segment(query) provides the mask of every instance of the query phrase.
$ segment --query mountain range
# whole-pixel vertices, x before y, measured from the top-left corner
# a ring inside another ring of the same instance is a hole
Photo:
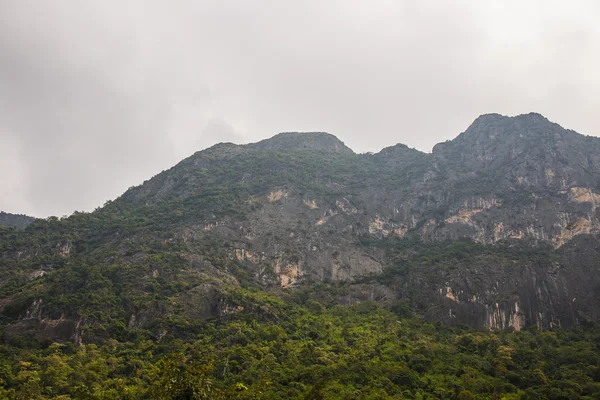
[[[257,143],[242,145],[222,143],[198,152],[91,213],[76,213],[67,218],[30,219],[2,213],[2,224],[19,228],[0,228],[0,314],[8,336],[31,332],[53,340],[92,343],[137,330],[148,330],[157,340],[167,335],[186,336],[180,325],[213,318],[228,318],[234,313],[251,313],[266,307],[246,293],[269,293],[281,298],[312,287],[311,296],[347,306],[371,300],[383,307],[403,306],[429,321],[495,329],[547,328],[592,323],[600,318],[600,241],[600,140],[565,129],[536,113],[509,117],[496,114],[481,115],[457,138],[437,145],[427,154],[398,143],[375,154],[356,154],[335,136],[325,133],[283,133]],[[327,284],[339,288],[334,294],[313,289]]]
[[[90,213],[76,212],[68,217],[39,219],[0,212],[0,398],[12,399],[378,399],[595,399],[600,397],[600,235],[600,138],[583,136],[533,113],[511,117],[495,114],[481,115],[465,132],[425,153],[398,143],[375,154],[357,154],[328,132],[282,133],[257,143],[242,145],[222,143],[196,153]]]

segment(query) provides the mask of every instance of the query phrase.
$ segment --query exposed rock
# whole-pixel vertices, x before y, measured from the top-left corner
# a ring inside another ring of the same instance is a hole
[[[268,199],[271,202],[277,201],[281,199],[282,198],[287,196],[288,195],[281,190],[275,190],[277,191],[273,191],[269,194]]]
[[[60,255],[64,257],[68,257],[71,253],[73,246],[71,242],[66,242],[62,243],[59,243],[57,246],[58,251]]]
[[[316,202],[315,200],[303,200],[303,204],[307,206],[308,208],[313,209],[318,209],[319,207]]]
[[[32,280],[38,279],[47,275],[47,272],[43,270],[35,270],[37,271],[34,271],[29,275],[29,279]]]

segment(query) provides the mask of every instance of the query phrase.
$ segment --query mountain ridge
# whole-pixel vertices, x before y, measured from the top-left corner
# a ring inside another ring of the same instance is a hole
[[[372,155],[354,153],[330,134],[286,134],[251,145],[219,144],[198,152],[92,213],[77,213],[66,219],[37,220],[23,231],[0,231],[0,254],[5,276],[0,282],[0,311],[12,336],[32,330],[56,339],[85,343],[101,341],[119,331],[149,330],[156,337],[184,334],[173,320],[191,322],[211,318],[227,318],[233,310],[256,310],[260,306],[240,294],[250,289],[284,296],[288,291],[324,284],[349,285],[348,294],[331,297],[346,305],[371,299],[386,307],[399,302],[430,321],[496,329],[550,328],[600,320],[594,295],[600,292],[600,277],[593,267],[600,258],[597,236],[600,232],[600,162],[595,149],[599,140],[573,134],[533,113],[518,117],[484,116],[458,137],[428,154],[397,144]],[[104,283],[85,290],[96,295],[88,299],[81,290],[90,275]],[[544,138],[531,140],[529,133]]]
[[[0,211],[0,227],[3,226],[19,228],[24,228],[34,221],[36,218],[21,214],[13,214],[2,211]]]
[[[259,148],[261,149],[286,151],[298,149],[308,149],[334,152],[344,154],[354,154],[354,151],[349,148],[339,139],[334,135],[324,132],[282,132],[270,138],[265,139],[258,142],[245,145],[250,148]]]

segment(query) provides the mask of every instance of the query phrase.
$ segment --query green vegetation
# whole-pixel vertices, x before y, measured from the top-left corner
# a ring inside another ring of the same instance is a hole
[[[399,302],[386,309],[368,302],[348,307],[338,304],[338,298],[347,294],[350,284],[322,284],[286,292],[262,291],[242,264],[225,256],[228,250],[222,242],[182,243],[158,232],[140,230],[140,234],[118,242],[104,241],[66,257],[50,253],[12,264],[19,269],[36,269],[48,262],[53,265],[44,277],[14,287],[12,303],[2,309],[3,322],[10,324],[18,319],[36,298],[43,299],[46,315],[56,319],[77,315],[84,319],[85,346],[42,339],[27,333],[0,333],[0,399],[245,399],[375,399],[396,398],[419,399],[591,399],[600,397],[600,331],[591,324],[574,330],[539,331],[533,328],[521,332],[479,331],[460,326],[453,328],[428,323],[411,314],[412,304]],[[380,276],[365,278],[365,282],[392,283],[414,268],[447,271],[490,262],[500,265],[507,262],[550,263],[554,254],[543,248],[508,246],[488,247],[468,241],[424,243],[417,237],[383,240],[366,236],[359,238],[364,248],[383,249],[391,264]],[[74,224],[81,218],[93,222],[94,214],[81,214],[62,221],[39,221],[31,227],[49,235],[28,235],[12,229],[2,231],[13,240],[1,242],[6,246],[19,246],[36,239],[41,249],[60,238],[62,224]],[[216,317],[201,318],[189,311],[204,307],[208,297],[228,306]],[[127,326],[134,312],[140,318],[150,310],[150,322],[139,328]],[[76,227],[69,236],[78,248],[99,239],[76,237]],[[240,279],[242,286],[230,284],[218,271],[227,271]],[[191,251],[202,259],[194,266],[186,256]],[[192,296],[196,288],[208,288],[216,290]],[[203,263],[216,268],[209,275]],[[161,272],[151,279],[154,270]]]
[[[172,338],[157,342],[141,337],[131,341],[106,340],[103,344],[75,347],[71,344],[42,342],[26,337],[0,337],[0,398],[15,399],[231,399],[377,399],[396,398],[419,399],[591,399],[600,397],[600,330],[592,328],[554,331],[490,332],[428,324],[415,317],[407,316],[406,309],[401,304],[388,311],[368,302],[350,307],[317,303],[308,293],[297,292],[285,301],[263,294],[254,300],[262,304],[264,313],[234,313],[227,320],[202,322],[194,339],[184,340]]]
[[[22,229],[29,225],[29,224],[35,220],[35,218],[28,216],[20,214],[12,214],[0,211],[0,227],[5,226],[9,227],[13,227]]]
[[[375,399],[396,398],[419,399],[591,399],[600,397],[600,331],[591,324],[572,330],[539,331],[533,327],[522,332],[486,331],[430,324],[411,314],[412,304],[398,303],[386,309],[369,302],[348,307],[337,304],[336,298],[345,294],[349,284],[324,284],[288,292],[262,291],[245,266],[228,256],[227,243],[207,239],[199,243],[186,243],[163,230],[157,220],[132,214],[100,211],[92,214],[79,213],[67,219],[38,220],[25,231],[5,228],[1,230],[5,272],[14,274],[14,281],[7,280],[1,290],[12,300],[0,313],[5,327],[18,320],[35,299],[43,299],[46,316],[55,319],[77,316],[84,321],[85,346],[74,345],[71,341],[57,343],[28,334],[0,332],[0,399],[245,399]],[[417,236],[383,240],[361,235],[360,244],[366,249],[382,249],[391,263],[383,274],[363,280],[391,284],[412,269],[446,271],[489,263],[501,265],[511,262],[549,264],[555,253],[542,247],[506,245],[484,246],[467,240],[424,244]],[[189,310],[204,307],[208,297],[228,307],[217,317],[200,318]],[[155,312],[142,328],[128,325],[133,313],[142,313]],[[22,248],[38,249],[40,253],[19,261],[7,256]],[[54,243],[72,244],[76,252],[65,258]],[[47,268],[46,276],[29,281],[24,272]],[[217,293],[190,295],[196,288],[212,288]],[[238,278],[240,286],[225,278],[225,272]]]

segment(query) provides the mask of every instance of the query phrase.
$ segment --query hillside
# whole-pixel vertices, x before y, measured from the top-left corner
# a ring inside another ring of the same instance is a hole
[[[0,227],[4,226],[5,227],[25,228],[28,225],[35,220],[35,218],[24,215],[7,213],[0,210]]]
[[[561,355],[544,367],[527,360],[527,345],[542,360],[553,343],[568,346],[579,340],[573,352],[578,361],[590,350],[594,323],[600,319],[600,243],[597,237],[600,227],[600,139],[577,134],[533,113],[514,117],[483,115],[455,139],[435,146],[432,153],[423,153],[398,143],[375,154],[356,154],[333,135],[322,133],[284,133],[251,145],[220,144],[198,152],[91,213],[76,213],[65,219],[36,220],[21,230],[0,226],[0,319],[8,360],[22,356],[15,349],[39,346],[50,357],[49,342],[102,346],[102,357],[124,357],[126,347],[140,353],[147,344],[159,355],[175,351],[206,351],[200,359],[215,359],[216,378],[225,386],[235,384],[248,371],[258,375],[244,382],[258,385],[262,378],[287,386],[277,375],[259,378],[260,364],[272,358],[297,363],[284,374],[306,383],[290,391],[290,398],[307,395],[347,366],[359,360],[374,380],[381,365],[365,366],[374,357],[399,363],[389,390],[381,389],[390,396],[434,393],[437,386],[457,397],[468,379],[450,385],[443,369],[452,357],[465,357],[475,351],[471,369],[490,378],[464,390],[492,398],[494,391],[523,393],[528,386],[565,378],[554,369]],[[574,391],[579,397],[599,392],[597,356]],[[576,338],[541,332],[550,328],[590,329]],[[227,353],[227,346],[257,346],[251,356]],[[67,364],[81,352],[69,344],[60,355]],[[19,369],[8,361],[16,376],[1,378],[17,387]],[[454,378],[471,373],[453,363]],[[360,384],[347,376],[349,386],[372,387],[373,382]],[[393,348],[394,338],[406,340],[403,349]],[[150,362],[154,357],[139,354],[133,358]],[[497,331],[474,334],[479,327]],[[148,380],[127,385],[146,387]],[[292,355],[294,345],[306,353]],[[140,364],[129,372],[151,368]],[[510,371],[528,378],[508,377]],[[293,347],[279,349],[279,341]]]

